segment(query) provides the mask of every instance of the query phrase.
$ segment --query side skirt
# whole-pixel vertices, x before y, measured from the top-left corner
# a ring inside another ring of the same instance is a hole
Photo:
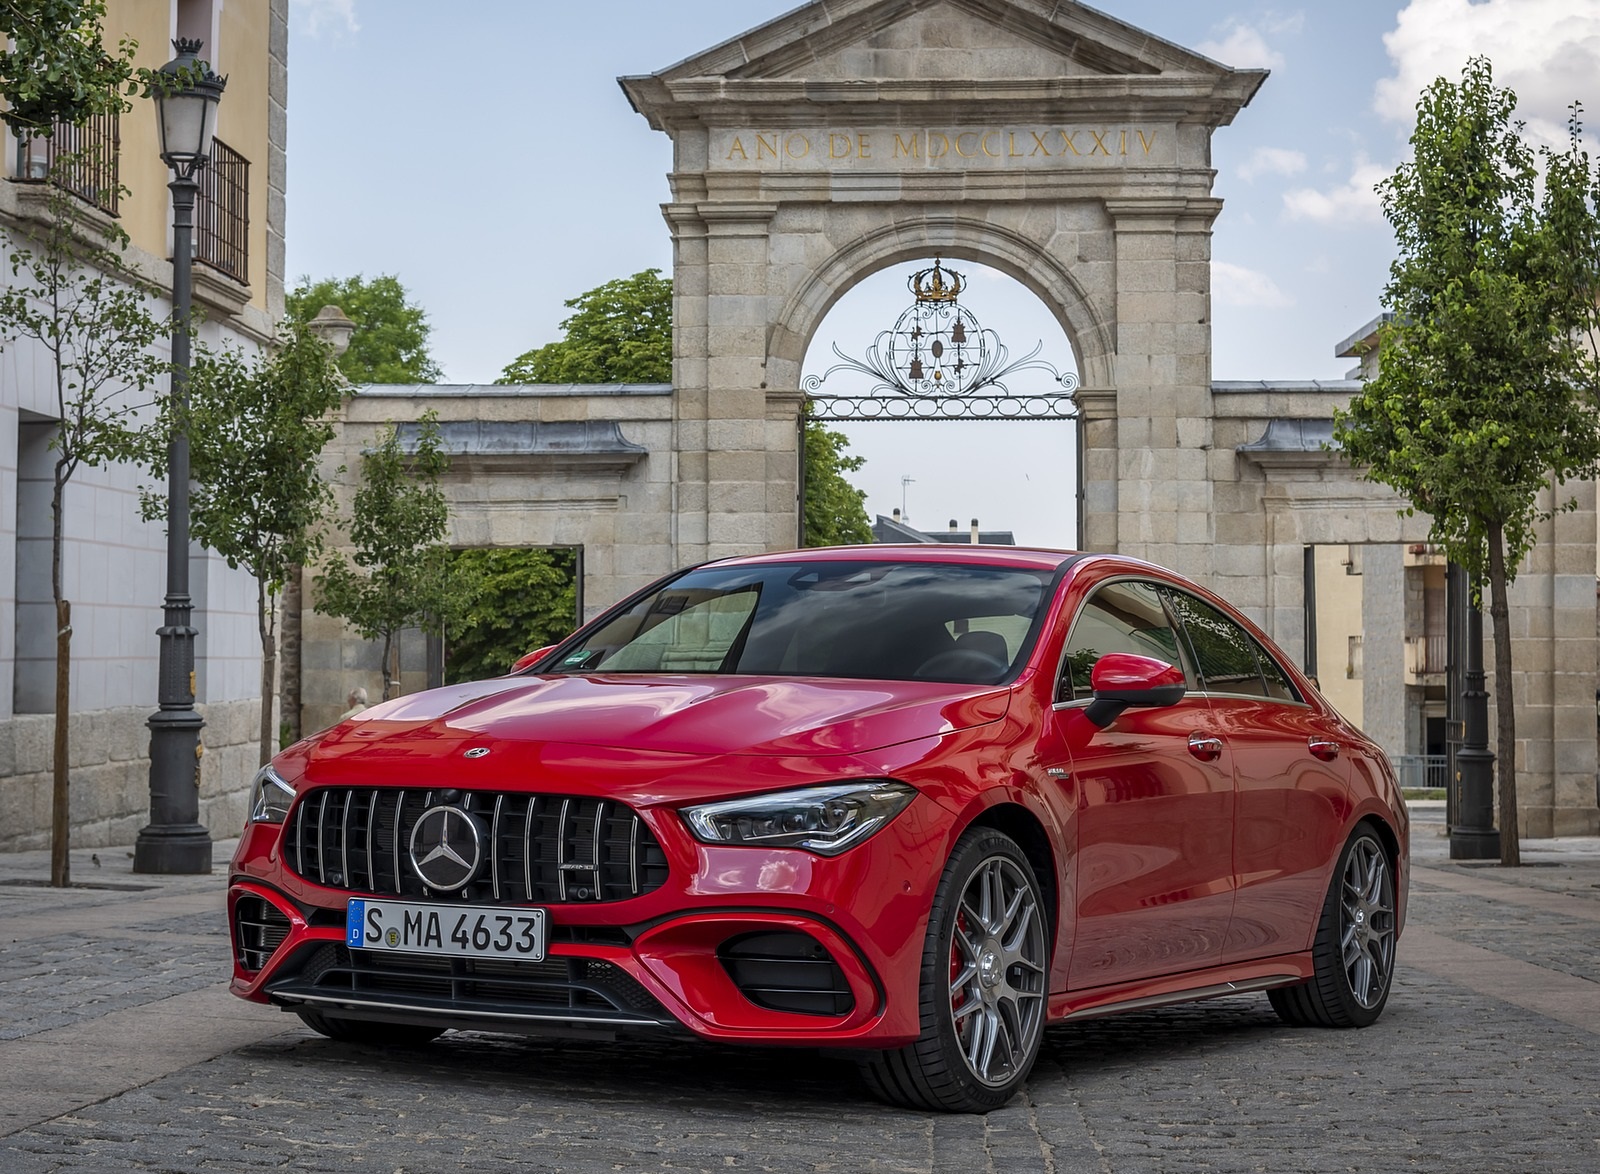
[[[1059,993],[1050,997],[1049,1022],[1069,1022],[1132,1011],[1293,985],[1310,979],[1314,972],[1309,954],[1294,954],[1243,965],[1233,965],[1202,971],[1105,987]]]

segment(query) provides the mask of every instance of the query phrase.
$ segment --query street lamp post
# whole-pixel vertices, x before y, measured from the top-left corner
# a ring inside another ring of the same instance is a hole
[[[211,871],[212,843],[208,830],[199,822],[199,735],[204,721],[195,710],[194,628],[189,587],[189,445],[180,414],[169,448],[167,588],[159,637],[159,710],[150,717],[150,823],[139,831],[134,852],[135,873],[197,874]],[[190,334],[193,214],[198,187],[197,172],[208,160],[215,128],[217,105],[225,84],[199,57],[201,41],[182,39],[173,42],[178,56],[160,69],[168,83],[155,89],[162,158],[174,175],[169,185],[174,203],[172,372],[170,394],[175,407],[186,405],[190,370]]]
[[[1488,747],[1488,722],[1483,653],[1482,611],[1468,596],[1464,601],[1466,612],[1463,709],[1465,727],[1462,743],[1455,756],[1459,779],[1455,816],[1450,828],[1449,855],[1452,860],[1498,859],[1500,855],[1500,831],[1495,830],[1493,818],[1493,767],[1495,757]],[[1466,577],[1463,572],[1460,577],[1464,586]]]

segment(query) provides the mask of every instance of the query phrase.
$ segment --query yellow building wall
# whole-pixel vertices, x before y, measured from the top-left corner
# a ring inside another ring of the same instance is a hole
[[[1363,680],[1349,676],[1350,638],[1363,634],[1362,599],[1362,576],[1347,573],[1345,561],[1353,556],[1348,546],[1316,546],[1315,551],[1316,617],[1317,623],[1317,676],[1322,693],[1344,717],[1359,725],[1363,725]]]
[[[218,109],[217,136],[249,160],[249,279],[252,305],[266,310],[269,6],[264,0],[215,0],[220,7],[217,44],[204,46],[203,54],[228,81]],[[129,192],[120,207],[120,219],[135,246],[162,259],[170,256],[170,173],[161,160],[153,100],[136,94],[129,99],[132,107],[121,119],[120,179]],[[106,44],[113,45],[126,35],[138,43],[135,65],[157,69],[172,58],[174,6],[162,0],[109,0],[104,28]]]

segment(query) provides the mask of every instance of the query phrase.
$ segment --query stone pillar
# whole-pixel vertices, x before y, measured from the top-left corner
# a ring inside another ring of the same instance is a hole
[[[1087,551],[1109,552],[1117,550],[1118,502],[1118,436],[1117,393],[1115,389],[1080,387],[1075,394],[1081,421],[1080,440],[1083,483],[1082,530],[1078,537],[1078,548]]]
[[[1106,206],[1115,223],[1117,288],[1117,548],[1120,553],[1149,559],[1207,583],[1214,569],[1212,551],[1215,538],[1208,453],[1212,442],[1209,315],[1209,227],[1221,202],[1207,199],[1161,197],[1107,200]]]
[[[1364,682],[1361,723],[1366,732],[1390,755],[1406,754],[1405,617],[1402,605],[1405,575],[1402,546],[1385,544],[1364,547],[1362,562],[1362,598]]]
[[[671,204],[663,208],[674,240],[673,363],[674,405],[672,539],[675,563],[682,565],[707,559],[707,360],[708,297],[706,228],[693,204]]]
[[[768,228],[777,204],[732,202],[700,204],[699,214],[706,227],[706,277],[716,296],[707,298],[705,419],[706,553],[710,558],[762,552],[769,548],[768,417],[765,365],[767,334]]]

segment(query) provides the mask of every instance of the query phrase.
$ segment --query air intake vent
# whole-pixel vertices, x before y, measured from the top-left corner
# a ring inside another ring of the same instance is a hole
[[[322,788],[301,795],[284,828],[284,857],[293,872],[321,886],[374,894],[425,898],[456,897],[477,903],[538,904],[611,902],[651,893],[665,882],[668,871],[664,851],[637,813],[623,804],[589,797],[465,791],[451,792],[451,805],[471,816],[483,838],[485,859],[465,887],[442,892],[427,887],[411,863],[409,848],[412,832],[423,814],[442,801],[443,791],[373,788]]]
[[[827,950],[807,934],[790,931],[747,934],[727,941],[719,949],[719,958],[737,987],[752,1003],[771,1010],[829,1017],[846,1016],[854,1007],[854,998],[841,970]]]
[[[244,970],[253,973],[260,971],[291,930],[290,922],[277,908],[263,898],[247,895],[239,898],[235,904],[234,927],[234,941],[237,959]]]

